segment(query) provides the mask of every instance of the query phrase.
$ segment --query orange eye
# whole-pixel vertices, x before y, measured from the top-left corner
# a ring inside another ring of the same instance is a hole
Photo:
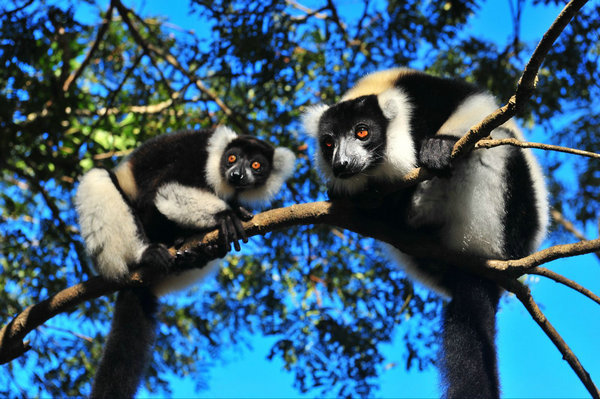
[[[251,166],[254,170],[258,170],[261,166],[260,162],[256,161],[254,161],[251,165]]]
[[[334,141],[332,137],[328,136],[326,136],[323,140],[323,145],[327,147],[328,148],[332,148],[334,145]]]
[[[361,129],[356,132],[356,136],[360,139],[362,140],[366,139],[369,135],[369,131],[366,129]]]
[[[236,156],[232,154],[233,155],[229,155],[228,160],[229,163],[234,163],[237,159],[237,157]]]

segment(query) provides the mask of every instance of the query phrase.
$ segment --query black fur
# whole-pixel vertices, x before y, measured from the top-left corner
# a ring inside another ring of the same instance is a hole
[[[419,268],[419,272],[452,296],[451,302],[444,307],[442,371],[447,398],[473,397],[484,398],[499,398],[499,387],[495,344],[496,314],[501,291],[494,283],[462,271],[455,265],[435,259],[411,257],[412,262]],[[438,131],[466,98],[484,92],[469,83],[436,77],[414,71],[400,71],[392,85],[409,98],[410,136],[418,157],[418,165],[433,171],[440,180],[454,178],[457,185],[463,184],[461,177],[454,176],[451,158],[452,149],[458,138]],[[540,217],[533,185],[533,177],[522,149],[506,149],[505,181],[506,191],[495,193],[506,200],[503,220],[495,221],[504,227],[503,254],[505,258],[521,257],[531,252],[536,232],[540,230]],[[384,161],[387,131],[389,123],[383,116],[375,94],[350,99],[331,106],[320,117],[317,135],[322,156],[330,165],[335,177],[339,177],[332,156],[333,148],[325,145],[332,140],[345,135],[360,121],[368,121],[370,128],[378,134],[373,137],[373,143],[355,141],[354,145],[360,145],[373,153],[373,162],[367,155],[353,161],[361,165],[352,176],[362,173],[368,176],[368,171]],[[418,187],[397,190],[376,202],[371,199],[380,184],[390,185],[387,181],[368,178],[362,191],[350,195],[352,202],[361,208],[364,202],[371,206],[364,207],[364,213],[406,233],[418,233],[430,239],[433,244],[444,248],[446,220],[426,220],[416,228],[409,224],[411,202]],[[444,208],[444,192],[439,197],[421,199],[434,201]],[[339,187],[333,186],[340,191],[331,193],[332,199],[347,195]],[[515,135],[510,131],[500,127],[496,130]],[[467,163],[468,157],[456,161]]]
[[[401,74],[395,83],[395,87],[400,87],[409,97],[413,106],[411,113],[411,133],[415,142],[419,142],[424,138],[434,135],[466,97],[482,92],[478,87],[463,81],[437,77],[416,71],[408,74]]]
[[[495,284],[475,276],[459,272],[455,270],[452,277],[452,281],[448,282],[453,299],[445,306],[443,314],[443,348],[442,367],[443,381],[446,390],[444,397],[449,398],[499,398],[499,387],[495,339],[496,331],[496,314],[501,291]]]
[[[383,160],[386,143],[386,131],[388,123],[382,112],[375,95],[369,95],[350,101],[342,102],[326,110],[320,120],[319,129],[323,133],[320,137],[320,144],[323,154],[328,161],[334,163],[333,157],[334,149],[341,137],[354,139],[357,128],[364,125],[370,131],[370,140],[359,143],[370,153],[370,160],[361,160],[369,163],[369,168],[375,167]],[[345,165],[345,168],[353,172],[358,171],[363,165]],[[333,139],[333,144],[330,148],[324,142],[329,139]]]
[[[185,131],[159,136],[146,142],[133,152],[128,159],[138,193],[132,201],[120,186],[115,174],[109,171],[113,183],[134,215],[140,235],[145,242],[150,244],[143,253],[139,264],[130,267],[148,266],[166,273],[176,259],[169,252],[167,247],[181,242],[183,237],[189,236],[197,230],[176,223],[159,212],[155,204],[156,193],[163,184],[172,182],[213,192],[206,179],[209,141],[215,130]],[[149,289],[145,288],[124,289],[118,294],[113,321],[101,362],[98,368],[92,389],[92,398],[126,398],[134,396],[151,357],[151,349],[155,339],[157,299]],[[219,157],[219,166],[221,176],[229,182],[236,192],[264,185],[272,171],[274,149],[270,144],[249,136],[239,136],[230,142]],[[230,248],[231,241],[239,251],[238,239],[248,242],[240,220],[250,220],[253,215],[239,204],[235,196],[230,201],[231,209],[214,215],[222,240],[221,245],[207,247],[200,251],[187,250],[177,254],[177,261],[183,265],[192,264],[196,267],[218,257],[223,257]],[[252,169],[252,178],[247,185],[243,178],[230,179],[231,168],[227,166],[227,156],[234,153],[239,159],[239,164]],[[260,168],[253,169],[249,166],[255,161],[260,162]]]
[[[151,349],[155,341],[157,298],[146,288],[123,289],[118,294],[110,332],[104,350],[100,366],[97,371],[92,388],[91,398],[98,399],[131,398],[135,395],[141,378],[151,358]]]

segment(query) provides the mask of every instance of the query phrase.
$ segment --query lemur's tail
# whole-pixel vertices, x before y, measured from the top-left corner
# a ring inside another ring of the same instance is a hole
[[[500,295],[500,289],[493,283],[475,276],[458,273],[451,287],[452,299],[444,310],[443,335],[443,375],[446,391],[445,398],[499,398],[499,386],[495,340],[496,326],[496,316]]]
[[[158,301],[148,288],[131,288],[122,290],[118,294],[111,329],[104,350],[101,362],[96,374],[91,393],[91,398],[133,398],[137,390],[147,365],[149,364],[156,333],[156,321],[155,317]]]
[[[112,279],[117,279],[128,274],[128,265],[137,264],[147,245],[141,237],[142,232],[138,227],[133,212],[107,170],[95,168],[91,170],[82,177],[75,198],[81,232],[86,244],[88,251],[95,259],[98,270],[103,276]]]

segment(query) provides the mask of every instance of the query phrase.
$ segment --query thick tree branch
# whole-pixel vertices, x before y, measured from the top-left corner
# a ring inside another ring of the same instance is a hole
[[[536,261],[532,263],[523,260],[509,261],[487,261],[443,250],[432,245],[425,245],[423,238],[417,235],[391,228],[388,224],[365,218],[361,211],[344,203],[314,202],[266,211],[257,215],[251,220],[243,224],[248,236],[263,235],[271,231],[283,229],[298,225],[325,224],[350,230],[365,236],[369,236],[390,244],[402,251],[415,256],[426,256],[430,258],[457,259],[457,264],[472,272],[480,274],[501,284],[505,284],[530,271],[531,267],[560,257],[577,255],[596,250],[600,245],[600,240],[553,247],[547,249],[524,259],[532,258]],[[30,348],[28,343],[22,341],[28,333],[56,315],[70,310],[75,306],[84,302],[126,287],[148,285],[162,276],[153,271],[143,268],[131,273],[125,280],[118,282],[110,282],[98,277],[91,278],[87,281],[65,289],[47,300],[27,308],[0,331],[0,364],[5,363],[21,355]],[[208,243],[216,243],[219,238],[218,231],[213,231],[201,236],[195,237],[187,241],[181,249],[189,248]],[[560,256],[551,256],[555,250],[560,252]]]

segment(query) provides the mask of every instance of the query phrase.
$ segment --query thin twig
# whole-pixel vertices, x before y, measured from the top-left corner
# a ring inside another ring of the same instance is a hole
[[[566,286],[575,290],[591,299],[600,305],[600,297],[596,295],[590,290],[571,280],[562,275],[543,267],[536,267],[529,270],[528,274],[540,275],[551,279]]]
[[[540,265],[557,259],[581,255],[591,253],[600,250],[600,239],[586,240],[570,244],[565,244],[553,246],[537,252],[521,259],[513,260],[491,260],[487,261],[487,266],[498,271],[506,270],[519,275],[528,273],[530,269]]]
[[[548,30],[543,36],[526,66],[520,79],[519,80],[515,94],[509,99],[508,103],[491,114],[486,117],[483,121],[474,126],[455,144],[452,154],[452,158],[455,159],[465,155],[478,141],[489,135],[491,131],[503,124],[513,117],[523,104],[530,96],[534,90],[537,78],[537,74],[542,62],[558,37],[581,7],[588,1],[586,0],[572,0],[564,8]]]
[[[118,0],[112,1],[117,8],[123,20],[128,27],[134,39],[152,59],[152,53],[159,56],[189,79],[197,88],[211,100],[216,103],[235,125],[243,131],[247,131],[246,123],[239,119],[237,114],[221,99],[193,74],[180,64],[178,60],[171,54],[155,46],[144,39],[129,17],[129,13],[136,14],[127,8]]]
[[[516,280],[510,280],[502,284],[505,289],[515,294],[536,322],[551,340],[582,382],[593,398],[600,399],[600,392],[592,380],[589,374],[583,367],[577,357],[548,320],[534,300],[528,287]]]
[[[67,92],[74,81],[82,74],[84,70],[90,62],[94,54],[98,48],[112,20],[113,4],[111,3],[102,24],[99,29],[95,40],[89,50],[84,60],[81,64],[78,69],[69,75],[65,81],[62,88],[63,92]]]
[[[473,148],[478,149],[483,148],[487,149],[503,145],[509,145],[524,148],[531,148],[547,150],[573,154],[593,158],[600,159],[600,154],[592,152],[560,146],[547,144],[521,141],[515,138],[506,138],[504,139],[483,139],[477,142]]]
[[[580,240],[587,240],[587,237],[573,225],[573,223],[566,219],[562,213],[555,208],[553,208],[550,212],[553,219],[558,223],[562,225],[565,229],[576,237]],[[594,253],[600,261],[600,251]]]

